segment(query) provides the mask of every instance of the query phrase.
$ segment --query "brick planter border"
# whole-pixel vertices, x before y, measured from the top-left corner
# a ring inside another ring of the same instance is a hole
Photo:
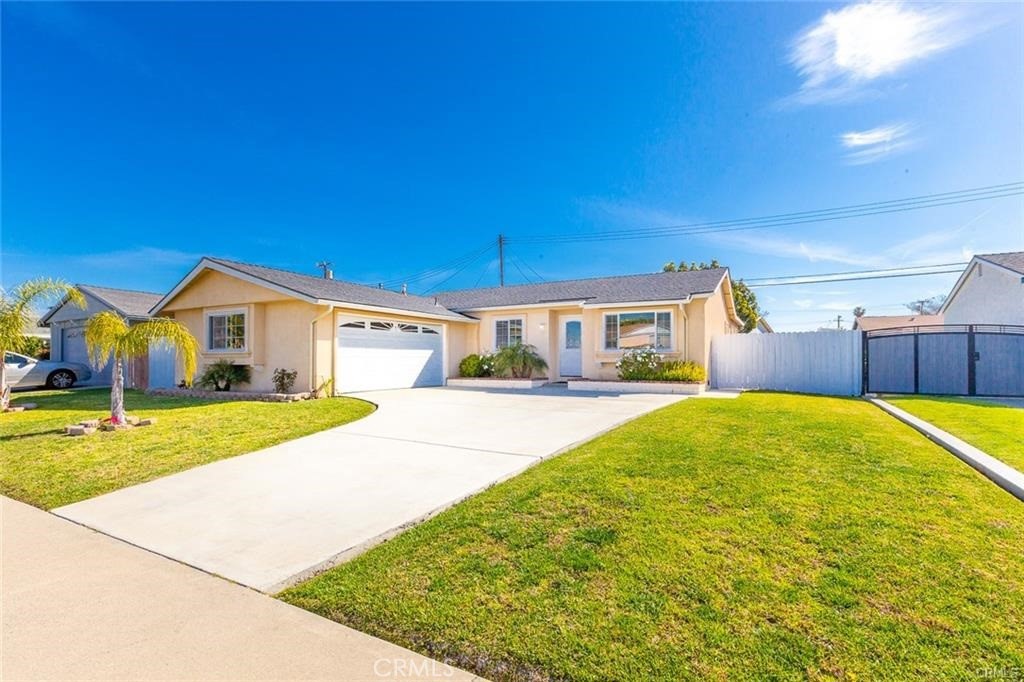
[[[483,377],[481,378],[455,378],[447,380],[447,386],[454,387],[477,388],[508,389],[516,389],[521,390],[538,388],[550,382],[547,378],[527,379],[498,378],[494,377]]]
[[[574,391],[612,392],[617,393],[647,393],[696,395],[702,393],[706,390],[707,383],[694,383],[651,381],[627,381],[571,380],[568,383],[568,390]]]
[[[244,391],[212,391],[197,389],[171,388],[146,389],[146,394],[152,396],[183,397],[218,400],[254,401],[267,402],[295,402],[310,399],[311,395],[309,392],[284,394],[280,393]]]

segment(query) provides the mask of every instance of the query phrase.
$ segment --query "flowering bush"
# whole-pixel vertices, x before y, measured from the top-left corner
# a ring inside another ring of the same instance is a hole
[[[480,354],[472,354],[462,359],[459,364],[459,370],[460,376],[469,378],[488,377],[493,375],[495,366],[493,355],[486,353]]]
[[[616,364],[619,378],[625,380],[650,380],[654,379],[663,360],[663,356],[650,347],[644,347],[626,350]]]
[[[700,383],[706,381],[706,373],[704,367],[696,363],[689,361],[666,360],[664,356],[649,347],[626,350],[622,357],[616,364],[619,378],[623,380],[642,381],[667,381],[691,383]]]

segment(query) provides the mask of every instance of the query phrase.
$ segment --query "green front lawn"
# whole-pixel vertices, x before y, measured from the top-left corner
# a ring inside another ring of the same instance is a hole
[[[345,397],[292,403],[231,402],[148,396],[138,391],[126,391],[128,414],[158,419],[156,425],[118,432],[98,432],[81,438],[62,435],[64,425],[109,415],[109,389],[52,391],[15,394],[14,404],[36,402],[38,409],[0,415],[0,493],[46,509],[57,507],[203,464],[267,447],[361,418],[374,410],[370,403]]]
[[[989,671],[1024,671],[1024,505],[910,428],[862,400],[747,393],[736,400],[689,400],[650,414],[472,498],[354,560],[281,594],[283,600],[497,680],[914,679],[978,679]]]
[[[1001,405],[994,402],[967,398],[945,397],[906,396],[902,397],[885,397],[886,401],[952,434],[1011,466],[1024,472],[1024,409]]]

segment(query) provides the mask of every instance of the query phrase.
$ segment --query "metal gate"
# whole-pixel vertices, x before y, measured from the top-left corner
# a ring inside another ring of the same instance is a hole
[[[1024,396],[1024,326],[1004,325],[931,325],[866,331],[863,346],[864,383],[866,392],[982,396]]]

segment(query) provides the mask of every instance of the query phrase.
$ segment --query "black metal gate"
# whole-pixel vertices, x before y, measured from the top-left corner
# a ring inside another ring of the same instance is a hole
[[[1024,396],[1024,326],[1006,325],[930,325],[869,331],[864,334],[863,352],[864,392],[980,396]]]

